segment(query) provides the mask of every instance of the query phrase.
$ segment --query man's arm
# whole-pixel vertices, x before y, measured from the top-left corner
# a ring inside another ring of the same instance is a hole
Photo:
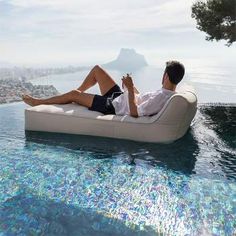
[[[134,92],[135,94],[139,94],[139,92],[135,86],[134,88]]]
[[[131,77],[127,75],[125,78],[124,76],[122,80],[124,85],[124,87],[125,85],[128,91],[129,106],[130,110],[130,114],[132,117],[136,117],[137,119],[138,115],[137,108],[135,97],[135,93],[136,89],[133,84],[132,78]]]
[[[134,93],[135,87],[131,87],[129,88],[128,89],[128,97],[129,101],[130,115],[133,117],[137,118],[138,116],[137,107],[135,97],[135,91]]]

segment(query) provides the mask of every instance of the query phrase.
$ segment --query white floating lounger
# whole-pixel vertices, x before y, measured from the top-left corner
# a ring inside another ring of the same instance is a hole
[[[91,111],[86,108],[76,104],[56,105],[41,105],[29,108],[25,110],[25,129],[32,131],[39,131],[63,133],[98,136],[115,138],[146,142],[162,143],[166,143],[174,141],[182,137],[187,131],[196,113],[197,107],[197,99],[194,93],[187,91],[173,95],[158,114],[148,117],[144,117],[134,118],[129,116],[105,115],[98,112]]]

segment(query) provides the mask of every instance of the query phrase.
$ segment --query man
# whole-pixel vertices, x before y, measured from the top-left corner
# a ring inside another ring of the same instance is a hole
[[[155,114],[159,112],[167,101],[175,92],[176,86],[183,78],[185,71],[184,67],[179,61],[167,61],[162,81],[162,88],[154,92],[149,92],[141,95],[134,86],[132,78],[127,73],[127,76],[122,78],[122,86],[124,89],[124,93],[107,72],[97,65],[91,70],[79,88],[64,94],[46,99],[40,99],[34,98],[28,95],[23,95],[23,101],[32,106],[43,104],[67,104],[73,102],[86,107],[90,110],[100,112],[104,114],[131,115],[132,117],[147,116]],[[85,93],[85,91],[96,84],[97,82],[98,84],[102,95],[97,95]]]

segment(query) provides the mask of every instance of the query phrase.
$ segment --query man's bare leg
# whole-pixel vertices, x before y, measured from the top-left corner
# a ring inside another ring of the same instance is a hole
[[[98,84],[102,95],[103,95],[111,89],[116,84],[115,82],[107,72],[100,67],[101,66],[96,65],[89,73],[81,85],[78,89],[79,91],[83,92],[95,85],[97,82]]]
[[[81,93],[81,92],[77,90],[73,90],[69,92],[61,95],[45,99],[40,99],[34,98],[28,95],[23,95],[22,97],[24,102],[28,104],[29,105],[34,106],[44,104],[66,104],[74,102],[86,107],[88,107],[88,108],[92,106],[94,95],[86,93]]]
[[[22,97],[24,102],[32,106],[34,106],[44,104],[66,104],[74,102],[86,107],[91,107],[93,101],[94,95],[86,93],[83,92],[98,83],[100,88],[101,94],[103,95],[111,89],[116,84],[112,78],[108,75],[106,71],[101,68],[100,66],[96,65],[90,72],[83,82],[81,86],[76,90],[72,90],[71,92],[57,96],[46,99],[40,99],[34,98],[28,95],[23,95]]]

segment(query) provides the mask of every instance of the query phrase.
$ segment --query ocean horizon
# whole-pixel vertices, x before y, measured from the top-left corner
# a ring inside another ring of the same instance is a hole
[[[186,73],[184,78],[177,88],[178,91],[189,90],[194,91],[197,95],[199,103],[236,103],[236,85],[234,82],[234,76],[236,73],[236,68],[226,64],[222,64],[221,66],[213,65],[198,65],[194,64],[186,67]],[[84,70],[77,72],[57,75],[59,74],[50,75],[31,80],[34,85],[38,84],[47,85],[53,85],[60,93],[64,93],[73,89],[77,89],[90,70]],[[164,67],[149,65],[138,70],[132,71],[127,71],[127,73],[132,73],[134,83],[140,92],[144,92],[153,91],[161,88],[161,84]],[[121,86],[121,77],[125,74],[124,71],[109,69],[107,71],[119,86]],[[86,92],[99,94],[99,88],[96,86]]]

